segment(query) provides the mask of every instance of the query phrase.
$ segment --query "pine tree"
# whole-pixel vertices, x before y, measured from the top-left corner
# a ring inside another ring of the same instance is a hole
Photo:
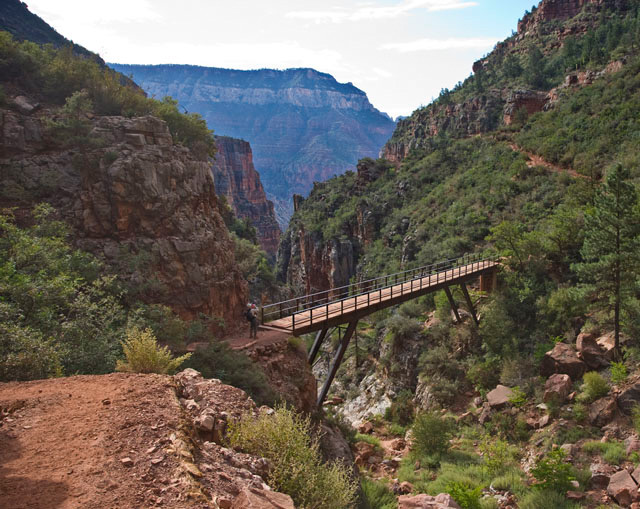
[[[573,266],[584,283],[595,304],[613,305],[614,313],[615,355],[619,358],[620,312],[625,298],[631,294],[636,285],[636,277],[640,263],[640,210],[638,206],[638,192],[629,179],[631,174],[618,163],[609,173],[604,184],[597,190],[592,207],[587,210],[585,217],[585,238],[581,252],[584,262]]]

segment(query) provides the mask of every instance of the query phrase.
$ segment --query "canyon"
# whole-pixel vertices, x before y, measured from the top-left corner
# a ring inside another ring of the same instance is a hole
[[[351,84],[338,83],[331,75],[311,69],[263,70],[247,71],[180,65],[133,65],[109,64],[112,68],[133,79],[150,95],[160,99],[171,95],[186,110],[201,114],[216,134],[243,139],[251,143],[255,166],[260,174],[268,198],[274,202],[276,215],[283,231],[293,211],[292,194],[307,195],[316,180],[320,182],[354,167],[361,157],[375,157],[395,128],[393,120],[372,106],[365,93]]]

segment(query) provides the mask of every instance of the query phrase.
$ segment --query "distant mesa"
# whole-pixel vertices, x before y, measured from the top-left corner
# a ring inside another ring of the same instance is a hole
[[[160,98],[171,96],[190,112],[201,113],[216,134],[246,140],[251,144],[255,166],[260,175],[268,198],[273,201],[279,224],[284,230],[293,211],[292,194],[308,195],[315,180],[320,182],[354,168],[359,158],[376,156],[395,128],[395,121],[371,105],[365,93],[349,83],[339,83],[331,75],[307,68],[280,70],[263,69],[247,71],[183,65],[132,65],[108,64],[114,69],[132,77],[148,94]]]

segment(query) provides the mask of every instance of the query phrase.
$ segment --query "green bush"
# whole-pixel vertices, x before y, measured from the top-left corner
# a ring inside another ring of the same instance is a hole
[[[406,390],[402,390],[394,399],[390,407],[385,410],[385,418],[386,420],[402,426],[406,426],[412,422],[415,414],[415,406],[413,400],[413,392]]]
[[[610,369],[611,375],[611,379],[614,384],[618,384],[625,381],[628,377],[628,373],[627,368],[623,362],[612,362]]]
[[[609,442],[591,441],[585,443],[582,448],[584,452],[591,454],[599,453],[606,462],[612,465],[620,465],[627,457],[625,448],[623,443],[617,442]]]
[[[381,441],[376,437],[372,435],[364,434],[357,432],[354,437],[354,442],[364,442],[374,446],[377,450],[382,451]]]
[[[427,458],[431,457],[439,460],[442,455],[448,451],[450,445],[449,441],[452,435],[452,431],[453,427],[450,421],[443,418],[438,414],[434,412],[426,412],[417,415],[412,428],[413,435],[411,449],[413,454],[419,458]]]
[[[338,462],[327,464],[322,464],[317,437],[312,437],[311,418],[298,415],[291,410],[283,407],[278,407],[273,415],[261,414],[257,418],[247,413],[238,421],[230,425],[228,435],[229,444],[234,448],[256,456],[264,457],[270,461],[271,469],[266,480],[273,489],[290,495],[297,507],[306,508],[331,509],[352,508],[355,503],[357,484],[350,478],[348,466]]]
[[[482,487],[478,486],[473,487],[466,483],[460,482],[456,482],[447,486],[446,492],[450,494],[462,509],[482,509],[480,501],[482,493]]]
[[[519,509],[540,509],[544,508],[563,509],[579,509],[580,505],[566,499],[565,494],[549,490],[533,490],[526,494],[518,504]]]
[[[572,488],[571,481],[576,479],[572,465],[565,462],[566,453],[561,449],[556,449],[551,451],[537,461],[535,467],[530,471],[536,481],[534,485],[537,489],[545,491],[549,490],[564,494],[564,493]]]
[[[480,450],[483,454],[484,464],[490,476],[494,477],[502,473],[514,465],[517,465],[517,459],[519,456],[519,449],[509,444],[505,441],[491,437],[487,437],[480,443]]]
[[[607,395],[610,389],[608,382],[598,373],[593,371],[584,374],[583,379],[582,391],[579,397],[580,401],[589,403]]]
[[[390,490],[385,482],[371,479],[364,477],[361,480],[362,492],[362,496],[370,509],[397,509],[397,498]]]
[[[141,330],[137,328],[132,328],[127,331],[127,338],[122,344],[123,351],[126,360],[118,360],[116,367],[117,371],[139,373],[150,373],[173,374],[183,362],[191,357],[191,354],[186,354],[182,356],[175,358],[166,346],[159,346],[155,337],[151,329]]]
[[[190,358],[185,363],[184,368],[190,367],[201,373],[206,378],[219,378],[223,383],[243,389],[259,405],[265,405],[272,406],[278,399],[267,378],[261,366],[242,353],[233,351],[226,342],[213,341],[209,345],[198,347]]]

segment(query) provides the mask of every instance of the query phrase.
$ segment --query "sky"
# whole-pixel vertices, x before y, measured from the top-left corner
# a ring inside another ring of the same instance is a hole
[[[490,51],[495,43],[508,37],[517,26],[517,21],[537,0],[322,0],[179,0],[110,0],[106,2],[81,0],[27,0],[30,10],[41,17],[64,36],[100,55],[108,62],[134,64],[187,64],[238,69],[309,67],[332,75],[340,82],[350,82],[366,92],[372,105],[394,117],[408,114],[436,98],[442,88],[450,88],[470,75],[473,62]]]

